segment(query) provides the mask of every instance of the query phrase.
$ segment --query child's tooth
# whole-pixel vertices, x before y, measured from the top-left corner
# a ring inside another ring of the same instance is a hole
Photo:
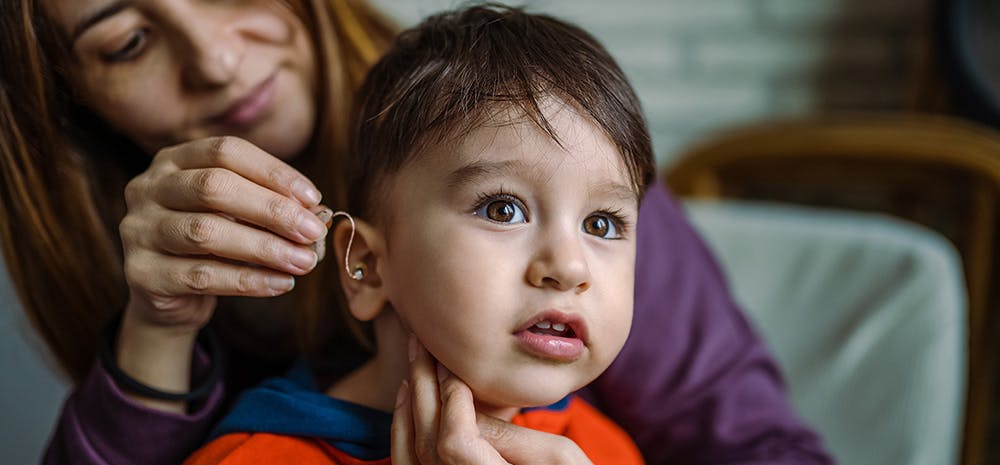
[[[556,331],[561,332],[565,331],[566,327],[566,325],[561,323],[551,324],[552,329]]]
[[[541,329],[549,329],[552,325],[547,321],[541,321],[543,322],[536,323],[535,326],[540,328]]]

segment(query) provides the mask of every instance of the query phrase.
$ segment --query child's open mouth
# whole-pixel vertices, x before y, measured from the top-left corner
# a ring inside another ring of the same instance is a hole
[[[576,338],[576,334],[571,326],[563,323],[553,323],[548,320],[543,320],[528,328],[528,331],[536,334],[547,335],[569,338]]]
[[[539,313],[513,333],[523,349],[538,357],[563,362],[571,362],[580,358],[584,352],[587,336],[586,325],[582,318],[577,315],[568,314],[555,310],[548,310]]]

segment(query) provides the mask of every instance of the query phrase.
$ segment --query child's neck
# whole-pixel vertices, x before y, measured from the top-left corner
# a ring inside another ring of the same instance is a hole
[[[408,374],[409,364],[407,354],[407,342],[405,330],[400,326],[392,311],[385,311],[374,321],[375,345],[375,355],[359,367],[335,382],[327,389],[326,394],[332,397],[352,402],[391,413],[394,409],[396,395],[401,382]],[[385,316],[393,313],[391,320]]]
[[[328,396],[362,405],[390,413],[394,410],[396,395],[402,380],[409,376],[408,342],[409,333],[400,323],[394,311],[382,311],[374,322],[374,329],[376,345],[375,355],[361,366],[335,382],[325,391]],[[482,405],[477,402],[476,407],[478,412],[509,421],[519,409],[511,407],[499,407]]]

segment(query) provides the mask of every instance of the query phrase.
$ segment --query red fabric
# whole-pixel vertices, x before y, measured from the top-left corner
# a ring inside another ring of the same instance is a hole
[[[589,404],[574,396],[564,411],[546,410],[534,410],[522,413],[512,418],[512,423],[537,430],[568,437],[576,443],[594,464],[640,465],[644,463],[642,456],[632,439],[617,425]]]
[[[261,433],[234,433],[219,437],[197,451],[186,461],[184,465],[269,465],[281,463],[294,463],[298,465],[389,465],[389,458],[371,461],[359,460],[317,439]]]
[[[219,437],[196,452],[186,461],[184,465],[258,465],[293,462],[300,465],[387,465],[391,463],[389,458],[369,461],[354,458],[321,440],[264,433],[234,433]],[[637,447],[625,432],[594,408],[581,399],[573,397],[565,410],[533,410],[516,415],[512,420],[514,424],[570,438],[579,446],[595,465],[640,465],[644,463]]]

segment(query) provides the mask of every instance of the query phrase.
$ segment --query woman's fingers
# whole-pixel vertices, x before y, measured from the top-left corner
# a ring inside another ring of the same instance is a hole
[[[310,208],[310,212],[315,215],[322,223],[325,229],[329,230],[333,223],[333,218],[334,212],[325,206],[321,205]],[[317,262],[324,259],[326,252],[325,235],[324,238],[317,241],[308,246],[317,256]]]
[[[419,465],[420,461],[415,454],[412,407],[410,392],[408,382],[404,380],[398,390],[391,427],[391,463],[395,465]]]
[[[163,207],[177,211],[194,212],[220,212],[271,231],[288,239],[304,244],[311,244],[325,237],[327,230],[322,221],[298,201],[256,183],[235,172],[222,168],[214,167],[178,171],[164,177],[157,185],[153,193],[154,200]]]
[[[591,462],[575,442],[563,436],[555,435],[523,427],[482,414],[477,414],[476,421],[481,437],[486,441],[503,457],[511,463],[516,465],[571,464],[591,465]]]
[[[439,463],[437,456],[437,445],[440,414],[440,397],[437,379],[435,372],[435,361],[423,346],[417,340],[411,333],[408,347],[410,362],[410,376],[409,383],[413,422],[414,438],[414,450],[422,465],[434,465]]]
[[[431,465],[484,465],[507,464],[526,465],[541,464],[590,464],[589,460],[574,442],[566,438],[521,427],[476,412],[472,392],[466,384],[436,362],[412,334],[409,341],[410,360],[410,378],[401,389],[395,408],[392,430],[392,463]]]
[[[472,393],[466,384],[452,375],[443,365],[437,364],[437,371],[441,404],[441,413],[440,434],[442,438],[455,437],[460,437],[470,434],[474,436],[479,436],[474,403]]]
[[[138,286],[153,295],[160,296],[207,295],[220,296],[248,296],[267,297],[281,295],[291,290],[294,286],[294,278],[286,274],[267,269],[237,264],[219,260],[181,257],[157,254],[150,252],[138,252],[130,255],[125,262],[126,274],[130,286]]]
[[[264,267],[290,274],[303,275],[312,270],[318,260],[317,254],[311,247],[297,244],[277,236],[214,213],[187,213],[167,212],[157,228],[160,237],[155,246],[168,254],[186,256],[210,255]]]
[[[472,392],[467,385],[442,366],[438,365],[438,377],[441,403],[440,412],[440,428],[437,449],[438,455],[444,463],[452,465],[465,465],[504,464],[508,463],[495,448],[481,437],[478,427]]]
[[[320,193],[309,179],[284,162],[247,141],[236,137],[224,136],[200,139],[163,150],[163,160],[172,164],[180,170],[217,167],[232,171],[263,187],[283,195],[297,199],[306,207],[318,205],[321,199]]]
[[[409,341],[410,365],[410,378],[408,384],[409,413],[413,428],[411,450],[421,465],[490,465],[507,463],[493,447],[479,436],[472,394],[468,386],[435,361],[412,334]]]
[[[273,296],[287,293],[294,285],[293,275],[300,275],[312,270],[323,247],[317,243],[326,235],[326,226],[317,217],[320,194],[308,179],[289,165],[246,141],[235,137],[216,137],[191,141],[158,151],[148,169],[128,182],[125,191],[127,213],[119,225],[130,297],[127,312],[151,327],[188,322],[187,329],[194,331],[207,322],[215,308],[217,296]]]

